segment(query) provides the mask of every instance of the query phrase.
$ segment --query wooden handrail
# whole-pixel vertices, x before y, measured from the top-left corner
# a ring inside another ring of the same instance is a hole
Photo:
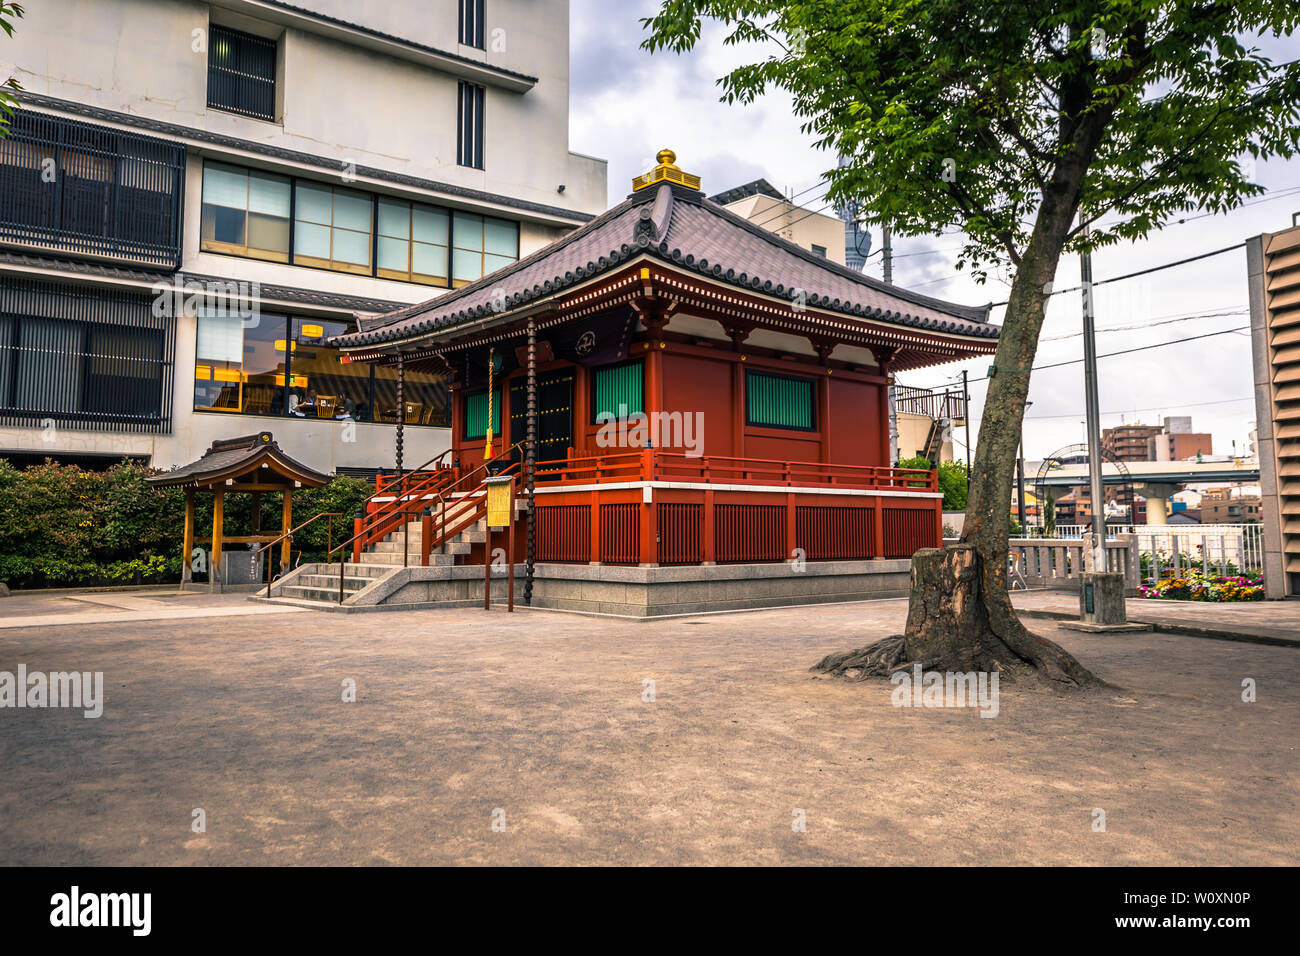
[[[388,520],[395,515],[405,515],[402,506],[406,504],[413,491],[409,488],[393,501],[393,509],[366,524],[350,538],[331,549],[326,556],[328,560],[336,552],[340,552],[339,593],[339,604],[344,601],[344,584],[345,548],[362,538],[373,530],[373,526]],[[493,456],[473,471],[464,476],[453,475],[453,483],[456,484],[486,468],[525,443],[518,442]],[[409,534],[409,521],[403,521],[404,534]],[[442,457],[445,452],[427,462],[422,468]],[[426,486],[419,491],[422,496],[428,490]],[[365,501],[367,502],[378,496],[377,492]],[[404,539],[404,553],[409,556],[409,551],[406,551]]]
[[[343,517],[342,513],[322,512],[315,515],[299,525],[285,532],[275,539],[257,550],[254,554],[254,558],[288,538],[291,539],[294,534],[322,517],[331,517],[330,542],[332,545],[332,517]],[[268,558],[267,589],[267,598],[271,596],[272,579]]]

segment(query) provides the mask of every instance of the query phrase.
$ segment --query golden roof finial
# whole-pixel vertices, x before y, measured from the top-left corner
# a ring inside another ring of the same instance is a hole
[[[657,165],[650,172],[634,178],[632,186],[634,192],[664,181],[675,183],[696,190],[700,190],[700,177],[684,172],[675,164],[676,155],[673,150],[665,148],[660,150],[656,155]]]

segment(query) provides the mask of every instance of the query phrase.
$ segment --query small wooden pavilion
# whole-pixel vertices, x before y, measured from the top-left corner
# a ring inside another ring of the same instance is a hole
[[[182,574],[182,589],[192,582],[191,556],[196,543],[211,543],[209,583],[212,590],[219,591],[227,584],[222,558],[224,544],[271,543],[292,527],[293,491],[301,487],[320,488],[328,482],[329,477],[311,469],[285,454],[278,446],[269,432],[214,442],[199,460],[147,480],[148,484],[161,488],[180,487],[185,490],[185,508]],[[224,535],[225,499],[226,493],[251,493],[253,497],[253,527],[248,535]],[[259,528],[261,495],[265,493],[280,493],[283,497],[281,530],[264,532]],[[195,539],[195,495],[199,490],[213,493],[212,538]],[[280,566],[282,573],[289,566],[291,540],[285,537],[281,547]]]

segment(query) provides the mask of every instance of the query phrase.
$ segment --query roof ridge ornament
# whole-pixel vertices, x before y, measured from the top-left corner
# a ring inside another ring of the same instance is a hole
[[[665,148],[660,150],[656,155],[657,165],[649,172],[633,179],[632,189],[635,193],[659,182],[672,182],[699,191],[701,182],[700,177],[683,171],[675,163],[676,155],[673,150]]]

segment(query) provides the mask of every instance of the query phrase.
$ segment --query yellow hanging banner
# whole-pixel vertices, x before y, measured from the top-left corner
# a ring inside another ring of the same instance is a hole
[[[500,476],[485,479],[487,502],[487,523],[489,527],[496,528],[508,527],[513,519],[514,485],[514,476]]]

